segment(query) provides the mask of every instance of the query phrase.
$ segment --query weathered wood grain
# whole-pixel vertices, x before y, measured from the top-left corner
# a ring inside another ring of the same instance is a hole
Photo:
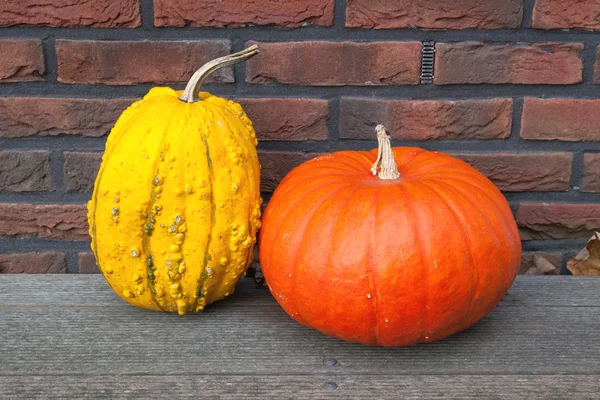
[[[0,275],[0,305],[28,305],[32,306],[43,305],[88,306],[113,306],[120,307],[124,306],[128,307],[127,303],[118,297],[108,285],[102,275],[97,274],[91,275],[39,275],[33,280],[31,275],[20,274]],[[247,303],[271,305],[276,304],[269,294],[266,287],[258,287],[251,278],[244,279],[238,284],[235,294],[225,300],[231,307],[240,306],[246,307]]]
[[[492,376],[486,375],[456,376],[400,376],[396,375],[368,376],[346,375],[342,376],[328,375],[286,375],[264,376],[245,375],[199,376],[180,375],[176,376],[58,376],[0,377],[0,398],[20,398],[35,399],[126,398],[131,399],[174,398],[275,399],[305,398],[310,399],[481,399],[569,399],[586,400],[597,399],[600,392],[600,381],[596,375],[554,375],[538,376],[508,375]],[[326,386],[336,389],[326,389],[325,383],[335,383]]]
[[[176,315],[142,310],[125,305],[121,307],[0,306],[0,320],[3,328],[0,332],[0,374],[179,374],[184,369],[191,373],[216,374],[244,374],[252,371],[258,374],[324,373],[333,371],[322,363],[324,358],[336,358],[339,363],[332,370],[352,374],[458,374],[481,373],[491,374],[548,373],[600,373],[600,307],[509,307],[501,305],[487,317],[465,332],[435,343],[399,349],[372,348],[340,341],[303,327],[290,318],[277,306],[256,306],[249,302],[243,307],[221,302],[203,313],[183,318]]]
[[[104,397],[115,398],[188,397],[221,398],[400,398],[407,399],[466,398],[563,398],[592,399],[600,392],[600,278],[536,277],[519,277],[509,293],[495,311],[468,330],[436,343],[395,349],[375,348],[342,342],[301,326],[286,315],[265,288],[257,288],[251,280],[241,281],[235,296],[208,307],[204,313],[184,317],[138,309],[128,305],[115,295],[100,276],[0,276],[0,398],[61,398]],[[334,390],[324,388],[325,382],[334,382],[338,387]],[[324,359],[336,359],[335,366],[324,365]]]

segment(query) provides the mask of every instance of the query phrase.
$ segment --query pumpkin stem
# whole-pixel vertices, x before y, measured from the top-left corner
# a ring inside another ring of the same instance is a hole
[[[394,180],[400,178],[400,174],[395,161],[389,137],[386,132],[384,125],[377,125],[376,128],[378,143],[378,155],[375,162],[371,168],[371,172],[379,178],[385,180]]]
[[[200,87],[206,78],[217,70],[226,66],[232,65],[246,60],[259,53],[258,47],[257,45],[253,45],[239,52],[218,58],[208,62],[195,72],[188,82],[183,93],[179,98],[180,100],[191,103],[201,100],[198,95]]]

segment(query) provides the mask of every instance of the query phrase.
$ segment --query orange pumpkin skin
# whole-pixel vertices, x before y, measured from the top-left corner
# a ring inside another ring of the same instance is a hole
[[[447,155],[415,148],[400,147],[392,149],[401,177],[396,180],[382,180],[369,171],[377,156],[377,150],[366,152],[346,151],[320,156],[301,165],[290,172],[276,189],[265,211],[260,236],[260,263],[271,292],[287,313],[298,322],[334,337],[370,345],[401,346],[438,340],[467,328],[493,310],[513,283],[520,263],[521,245],[517,227],[506,199],[486,177],[462,161]]]

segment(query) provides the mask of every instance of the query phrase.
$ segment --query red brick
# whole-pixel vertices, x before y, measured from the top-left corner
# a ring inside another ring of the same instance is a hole
[[[600,100],[596,99],[551,99],[525,98],[523,108],[521,124],[521,138],[535,140],[560,140],[567,141],[600,140]]]
[[[249,25],[274,25],[287,28],[293,28],[309,25],[332,26],[334,17],[334,0],[289,0],[283,1],[261,0],[246,1],[234,0],[154,0],[154,16],[155,26],[171,26],[182,27],[188,25],[199,27],[237,27]]]
[[[311,159],[317,156],[317,153],[282,152],[263,152],[259,152],[259,159],[262,166],[261,173],[261,192],[273,192],[285,175],[294,168],[302,163]]]
[[[419,84],[421,50],[421,42],[373,42],[367,43],[345,42],[286,42],[284,43],[258,43],[262,55],[249,60],[247,67],[247,82],[255,84],[271,84],[276,82],[291,85],[324,86],[341,86],[346,85],[361,86],[408,85]]]
[[[507,83],[518,84],[571,84],[581,82],[583,65],[580,56],[584,45],[580,43],[558,44],[552,43],[525,45],[491,45],[480,42],[462,42],[460,43],[442,43],[436,45],[436,56],[434,72],[434,83],[439,85],[454,84],[503,84]]]
[[[596,49],[596,60],[594,65],[594,69],[593,82],[596,84],[600,84],[600,47],[599,45]]]
[[[576,29],[595,30],[600,29],[600,0],[536,0],[533,11],[532,24],[533,28],[546,29]]]
[[[402,140],[458,139],[502,139],[510,137],[513,107],[511,99],[469,100],[450,101],[446,100],[383,100],[360,98],[342,98],[340,108],[340,130],[339,137],[347,139],[376,139],[374,128],[377,124],[384,124],[393,139]]]
[[[595,231],[600,230],[600,204],[574,204],[552,203],[521,203],[516,213],[516,219],[520,229],[522,240],[536,240],[557,239],[575,237],[590,238]]]
[[[329,108],[327,100],[278,98],[280,99],[237,99],[252,121],[259,140],[280,140],[293,141],[316,140],[326,140],[328,135],[327,121],[329,117]]]
[[[489,154],[452,154],[468,163],[488,177],[500,190],[507,192],[536,191],[569,191],[573,156],[571,153],[525,153],[517,154],[495,153]]]
[[[20,237],[32,235],[42,238],[63,239],[88,239],[88,228],[86,214],[86,207],[83,205],[63,204],[59,205],[46,205],[26,204],[22,203],[16,204],[0,203],[0,236],[13,236]]]
[[[78,253],[79,273],[82,274],[96,274],[100,272],[96,263],[95,257],[93,253]]]
[[[3,54],[0,58],[0,82],[38,81],[44,80],[42,76],[45,72],[44,59],[42,48],[42,42],[39,40],[0,40],[0,54]]]
[[[108,133],[123,110],[132,103],[134,99],[84,99],[62,98],[33,98],[0,98],[0,137],[53,136],[64,134],[71,135],[96,136],[102,136]]]
[[[91,153],[69,152],[64,152],[64,181],[68,191],[89,191],[93,189],[96,176],[98,172],[102,157],[102,153]]]
[[[52,190],[54,182],[50,166],[50,153],[47,151],[0,151],[0,190],[5,191],[19,192],[42,191]]]
[[[22,253],[0,254],[0,273],[24,273],[37,274],[60,273],[66,273],[66,258],[63,253],[53,252],[47,252],[45,253]]]
[[[584,155],[584,171],[583,180],[581,186],[581,192],[600,192],[600,153],[589,153]]]
[[[402,28],[448,29],[487,29],[516,28],[520,27],[523,13],[523,0],[507,0],[500,2],[496,0],[463,0],[459,1],[447,0],[347,0],[346,15],[346,27],[383,29]]]
[[[58,40],[56,46],[58,65],[58,81],[66,83],[129,85],[148,82],[165,84],[186,83],[195,71],[205,63],[215,58],[229,54],[231,47],[230,42],[225,40],[193,41],[120,41]],[[233,82],[233,73],[230,66],[217,71],[206,80],[207,83],[216,83]]]
[[[3,0],[0,4],[0,26],[27,25],[35,25],[57,27],[80,27],[113,28],[119,27],[132,28],[140,26],[141,22],[139,7],[139,0],[54,0],[50,1],[28,0]]]
[[[562,262],[562,255],[557,252],[523,252],[521,259],[521,264],[518,273],[522,275],[559,275],[560,273]]]

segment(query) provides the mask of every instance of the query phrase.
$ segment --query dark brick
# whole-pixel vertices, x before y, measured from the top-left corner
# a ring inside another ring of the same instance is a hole
[[[590,238],[594,232],[600,230],[600,204],[575,204],[553,203],[521,203],[516,213],[516,219],[520,229],[522,240],[539,240],[558,239],[574,237]]]
[[[340,130],[339,137],[347,139],[377,139],[373,128],[378,124],[384,124],[393,139],[402,140],[458,139],[504,139],[510,137],[513,107],[511,99],[467,100],[454,101],[442,100],[384,100],[357,98],[342,98],[340,114]]]
[[[276,82],[291,85],[326,86],[341,86],[346,85],[361,86],[408,85],[419,84],[421,50],[421,42],[371,42],[367,43],[347,42],[314,42],[258,43],[262,55],[248,60],[246,81],[254,84],[271,84]],[[249,46],[255,42],[248,42]]]
[[[324,100],[280,98],[276,99],[237,99],[253,122],[259,140],[281,140],[292,141],[315,140],[326,140],[328,135],[327,122],[329,118],[329,109],[328,102]]]
[[[53,252],[46,252],[44,253],[18,253],[0,254],[0,273],[21,274],[19,273],[38,274],[66,273],[66,258],[63,253]]]
[[[259,159],[262,166],[261,173],[261,192],[273,192],[285,175],[298,165],[315,157],[320,154],[314,153],[284,152],[263,152],[259,152]]]
[[[16,204],[0,203],[0,236],[10,236],[21,237],[33,235],[41,238],[64,239],[89,239],[85,205],[63,204],[41,205],[20,203]]]
[[[58,81],[65,83],[131,85],[139,83],[157,83],[166,84],[187,82],[196,70],[212,59],[229,54],[231,47],[230,41],[223,40],[191,41],[123,41],[57,40],[56,45],[58,64]],[[219,70],[206,79],[206,83],[224,83],[233,82],[233,73],[230,66]]]
[[[64,152],[64,180],[68,191],[89,191],[93,189],[96,176],[98,172],[102,157],[102,153],[92,153]]]
[[[52,189],[54,183],[50,165],[50,153],[47,151],[0,151],[0,190],[16,192],[47,191]]]
[[[62,98],[0,98],[0,137],[53,136],[61,134],[91,136],[102,136],[108,133],[123,110],[132,103],[134,99],[84,99]]]
[[[188,25],[199,27],[237,27],[249,25],[274,25],[287,28],[293,28],[309,25],[332,26],[334,17],[334,0],[289,0],[283,1],[261,0],[246,1],[238,0],[154,0],[154,6],[155,26],[171,26],[182,27]]]
[[[571,84],[581,82],[583,66],[580,56],[584,45],[580,43],[559,44],[553,43],[526,45],[491,45],[480,42],[461,42],[459,43],[441,43],[436,46],[435,76],[434,83],[439,85],[456,84],[507,84]]]
[[[565,141],[600,140],[600,99],[551,99],[525,98],[521,124],[521,138],[535,140],[561,140]]]
[[[566,191],[570,189],[570,184],[573,154],[569,153],[553,153],[523,153],[509,154],[505,153],[481,154],[452,154],[468,163],[488,177],[500,190],[507,192],[536,191]]]
[[[496,0],[463,0],[459,1],[447,0],[347,0],[346,15],[346,27],[383,29],[402,28],[448,29],[489,29],[516,28],[520,27],[523,13],[523,0],[506,0],[500,2]]]
[[[38,81],[42,80],[45,73],[44,58],[42,48],[42,44],[40,40],[0,40],[0,54],[3,54],[0,58],[0,82]]]
[[[34,25],[58,27],[131,28],[140,27],[141,21],[139,7],[139,0],[53,0],[49,1],[31,0],[1,0],[0,5],[0,26],[27,25]]]
[[[583,180],[581,186],[581,192],[600,192],[600,153],[589,153],[584,155],[584,171]]]
[[[82,274],[96,274],[100,272],[96,263],[95,257],[93,253],[78,253],[79,273]]]

